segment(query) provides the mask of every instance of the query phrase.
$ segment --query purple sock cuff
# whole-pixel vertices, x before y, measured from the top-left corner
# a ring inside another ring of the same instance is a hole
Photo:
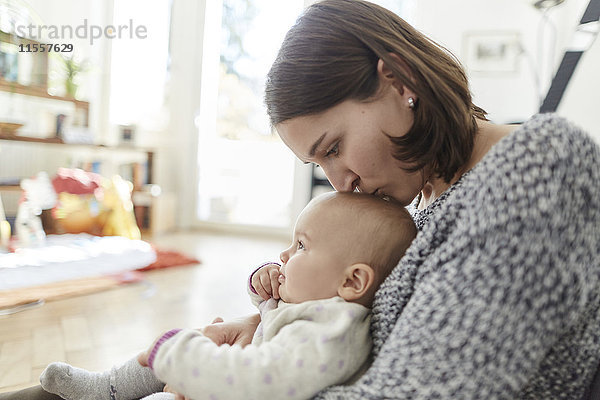
[[[276,262],[266,262],[264,263],[263,263],[250,274],[248,281],[248,286],[252,293],[257,294],[258,294],[252,285],[252,278],[255,273],[263,267],[270,264],[275,264],[281,266],[281,264]]]
[[[153,366],[154,360],[159,349],[162,344],[181,331],[181,329],[174,329],[167,332],[160,338],[159,339],[154,346],[148,358],[148,365],[153,371]]]

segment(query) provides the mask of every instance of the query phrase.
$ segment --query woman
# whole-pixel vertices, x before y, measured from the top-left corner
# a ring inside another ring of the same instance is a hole
[[[600,150],[583,132],[554,115],[536,116],[519,127],[495,125],[486,120],[484,111],[472,103],[465,73],[453,57],[394,14],[378,6],[359,0],[326,0],[309,7],[287,35],[267,79],[266,102],[271,121],[286,144],[303,161],[319,164],[337,191],[365,191],[409,206],[420,232],[402,260],[377,293],[373,310],[374,357],[371,367],[355,382],[327,389],[317,397],[323,399],[405,399],[470,398],[587,399],[600,361],[600,266]],[[212,325],[204,331],[218,343],[247,343],[258,322],[256,315],[241,321]]]
[[[553,115],[536,116],[519,127],[494,125],[486,120],[484,111],[472,103],[466,77],[457,60],[394,14],[371,3],[354,0],[326,0],[309,7],[288,33],[266,81],[266,102],[269,115],[282,139],[301,161],[319,164],[337,191],[359,190],[408,205],[421,231],[405,257],[377,293],[372,330],[375,345],[373,366],[356,382],[324,391],[318,398],[369,399],[495,398],[580,399],[587,394],[600,360],[600,247],[600,150],[587,136],[565,121]]]
[[[322,391],[318,399],[407,399],[470,398],[587,399],[600,361],[600,149],[583,132],[554,115],[536,116],[519,127],[495,125],[486,120],[484,111],[472,103],[466,76],[456,59],[389,11],[361,0],[326,0],[309,7],[288,33],[267,79],[265,100],[271,121],[288,147],[303,161],[319,164],[336,190],[368,192],[409,206],[420,232],[402,260],[377,293],[373,311],[374,360],[370,368],[356,382]],[[235,325],[213,329],[230,337],[253,328],[237,329]]]

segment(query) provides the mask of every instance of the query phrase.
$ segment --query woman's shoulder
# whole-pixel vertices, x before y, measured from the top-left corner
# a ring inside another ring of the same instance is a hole
[[[552,155],[558,155],[566,153],[583,146],[593,148],[598,146],[590,136],[574,123],[563,117],[553,113],[547,113],[545,114],[536,114],[522,124],[490,150],[489,154],[490,158],[500,158],[508,156],[519,157],[537,155],[535,154],[548,155],[547,151],[552,151]]]
[[[521,129],[534,132],[553,134],[558,134],[565,133],[565,131],[576,130],[580,129],[572,122],[566,118],[554,113],[545,113],[541,114],[536,114],[521,124]]]
[[[450,220],[454,224],[466,223],[471,225],[479,223],[487,225],[491,217],[501,214],[529,213],[550,207],[557,211],[576,201],[576,197],[585,195],[576,192],[590,183],[600,180],[600,148],[591,137],[576,125],[566,119],[555,114],[538,114],[523,123],[495,144],[475,167],[466,173],[431,205],[426,210],[418,210],[414,207],[417,203],[411,204],[408,209],[420,230],[425,229],[428,224],[430,229],[437,230],[440,223],[446,223]],[[461,217],[453,213],[459,211]]]
[[[599,160],[600,149],[591,137],[574,123],[556,114],[537,114],[522,124],[492,147],[476,167],[469,178],[481,183],[490,182],[490,178],[496,178],[509,185],[511,180],[516,180],[523,184],[523,178],[544,179],[549,178],[549,174],[557,176],[557,172],[564,172],[577,168],[588,168],[597,169]]]
[[[446,218],[447,209],[462,205],[472,212],[489,209],[493,211],[498,205],[496,201],[503,201],[510,197],[513,204],[518,198],[528,197],[535,191],[544,192],[550,186],[566,182],[560,181],[570,174],[572,179],[574,174],[597,176],[600,168],[600,147],[586,133],[575,124],[556,114],[549,113],[535,115],[520,125],[495,144],[475,167],[466,173],[431,205],[426,210],[417,210],[418,198],[407,207],[419,229],[433,218]],[[472,207],[475,201],[481,202],[477,208]],[[491,203],[497,206],[486,207]]]

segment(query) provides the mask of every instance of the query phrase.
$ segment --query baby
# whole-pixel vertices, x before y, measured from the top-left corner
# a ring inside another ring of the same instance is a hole
[[[44,390],[72,400],[115,400],[136,399],[161,391],[165,381],[174,390],[194,399],[257,399],[272,398],[307,399],[328,386],[350,381],[368,366],[371,341],[369,335],[370,309],[376,289],[396,265],[416,235],[416,229],[410,216],[403,207],[366,194],[333,192],[320,196],[310,202],[300,215],[295,226],[292,245],[280,254],[282,265],[272,263],[263,265],[250,276],[249,293],[252,301],[259,309],[262,321],[256,331],[251,344],[243,348],[238,345],[217,345],[196,329],[172,330],[162,335],[138,358],[143,367],[134,358],[120,367],[101,373],[88,372],[63,363],[54,363],[47,367],[40,379]],[[154,399],[173,399],[173,394],[163,393],[147,397]]]

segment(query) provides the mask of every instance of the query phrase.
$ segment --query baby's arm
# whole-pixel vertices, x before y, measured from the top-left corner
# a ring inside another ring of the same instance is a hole
[[[285,326],[271,340],[260,345],[249,345],[245,347],[224,345],[218,346],[197,331],[189,330],[167,332],[151,347],[148,363],[158,378],[166,382],[177,391],[195,399],[211,398],[211,394],[220,398],[308,398],[327,386],[347,380],[366,360],[370,346],[367,320],[364,329],[356,329],[345,312],[335,311],[337,318],[328,318],[326,322],[315,322],[302,319]]]

